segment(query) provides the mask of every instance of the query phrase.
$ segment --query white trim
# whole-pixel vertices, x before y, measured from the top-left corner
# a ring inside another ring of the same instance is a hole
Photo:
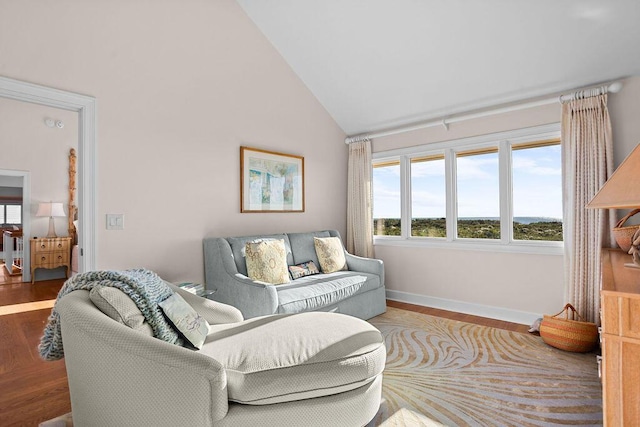
[[[444,150],[450,148],[454,148],[458,151],[463,151],[470,146],[477,146],[481,144],[494,144],[498,141],[504,140],[508,140],[514,143],[529,141],[533,139],[548,139],[557,137],[561,129],[560,122],[555,123],[513,130],[444,141],[418,145],[414,146],[391,150],[376,152],[372,154],[372,160],[380,160],[388,158],[392,160],[403,155],[419,156],[423,154],[427,154],[437,150]]]
[[[516,253],[546,255],[560,256],[564,255],[564,246],[562,242],[515,241],[504,245],[500,240],[480,239],[457,239],[453,241],[449,241],[443,238],[430,238],[414,237],[405,239],[401,237],[391,236],[374,236],[374,246],[417,247],[472,251],[483,252],[508,253]]]
[[[413,304],[467,314],[501,320],[524,325],[531,325],[534,321],[543,316],[539,314],[516,310],[461,301],[441,298],[387,289],[386,292],[386,299]]]
[[[24,82],[0,76],[0,97],[33,103],[78,112],[78,159],[78,172],[79,192],[78,196],[79,214],[79,243],[82,253],[79,262],[79,271],[87,271],[95,269],[97,252],[95,221],[96,215],[97,180],[96,161],[96,143],[97,139],[96,120],[97,115],[95,98],[88,96]]]

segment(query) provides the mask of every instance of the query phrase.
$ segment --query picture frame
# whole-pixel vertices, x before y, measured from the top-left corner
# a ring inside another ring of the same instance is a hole
[[[288,154],[241,146],[240,151],[240,173],[241,189],[240,194],[241,204],[240,209],[241,213],[292,213],[305,211],[304,174],[304,157],[296,155]]]

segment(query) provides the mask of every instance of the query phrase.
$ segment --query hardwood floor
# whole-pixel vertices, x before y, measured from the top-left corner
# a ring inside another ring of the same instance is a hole
[[[47,362],[40,359],[37,347],[51,309],[29,310],[29,303],[54,299],[65,280],[51,280],[34,283],[13,283],[0,285],[0,314],[3,308],[24,306],[25,311],[10,314],[0,315],[0,426],[36,426],[41,422],[71,411],[66,371],[64,360],[53,362]]]
[[[71,412],[68,384],[64,360],[53,362],[44,362],[38,355],[37,347],[51,309],[43,309],[4,315],[0,314],[0,427],[36,426],[41,422]],[[0,285],[0,307],[46,300],[55,298],[64,280],[52,280],[42,282],[18,284]],[[525,333],[529,327],[507,322],[392,301],[387,301],[388,306],[456,320]]]
[[[393,307],[421,313],[475,324],[522,333],[528,333],[529,326],[494,319],[481,317],[462,313],[454,312],[417,305],[395,301],[387,300],[387,306]]]

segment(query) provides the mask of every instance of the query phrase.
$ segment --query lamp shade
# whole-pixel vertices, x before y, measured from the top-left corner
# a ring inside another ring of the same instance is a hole
[[[629,208],[640,208],[640,182],[639,178],[640,170],[640,143],[615,171],[612,175],[587,205],[586,208],[614,208],[618,209]]]
[[[39,203],[38,209],[35,216],[42,217],[64,217],[66,216],[64,212],[62,203],[54,202],[47,202],[43,203]]]

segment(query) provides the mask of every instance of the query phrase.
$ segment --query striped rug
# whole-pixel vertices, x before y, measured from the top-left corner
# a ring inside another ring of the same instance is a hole
[[[370,320],[385,336],[387,348],[387,361],[383,382],[383,404],[372,425],[388,427],[403,426],[505,426],[602,425],[602,395],[594,353],[580,354],[566,352],[549,347],[537,336],[508,331],[450,320],[389,307],[386,313]]]

